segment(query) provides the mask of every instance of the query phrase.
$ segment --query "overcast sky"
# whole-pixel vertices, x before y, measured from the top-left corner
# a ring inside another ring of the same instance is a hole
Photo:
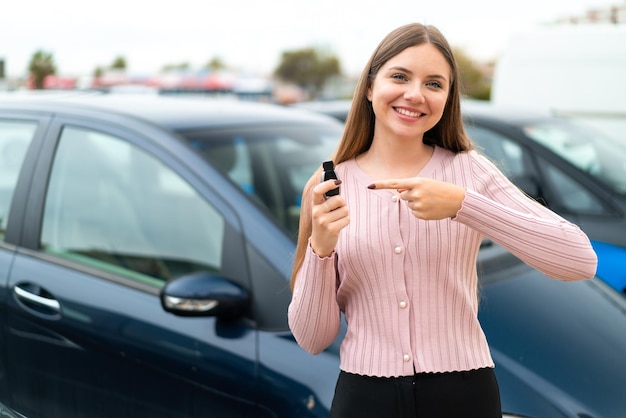
[[[107,0],[101,1],[67,0],[3,0],[0,12],[0,58],[4,59],[8,77],[23,76],[33,53],[39,49],[52,53],[60,75],[89,75],[98,66],[109,66],[117,56],[124,56],[131,73],[157,73],[164,65],[186,62],[197,69],[216,56],[229,66],[261,74],[269,73],[278,65],[283,51],[313,46],[326,49],[338,57],[345,71],[350,74],[358,74],[380,40],[395,27],[412,21],[436,25],[454,46],[459,46],[476,59],[497,58],[512,32],[571,15],[579,15],[590,9],[622,4],[623,0],[527,0],[514,2],[494,0],[319,0],[304,2],[297,0],[178,0],[167,2],[155,0]]]

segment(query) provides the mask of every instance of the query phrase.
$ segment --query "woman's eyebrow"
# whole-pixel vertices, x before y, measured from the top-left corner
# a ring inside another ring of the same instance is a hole
[[[408,74],[412,74],[414,73],[410,70],[404,67],[400,66],[399,66],[388,67],[390,68],[386,71],[399,71],[404,72]],[[427,76],[429,78],[442,79],[440,80],[447,81],[447,77],[443,75],[439,74],[432,74]]]

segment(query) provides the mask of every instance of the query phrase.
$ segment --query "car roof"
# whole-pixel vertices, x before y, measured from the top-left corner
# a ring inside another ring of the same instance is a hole
[[[113,114],[121,114],[149,121],[173,130],[224,126],[234,126],[285,123],[304,124],[321,123],[342,125],[329,116],[268,103],[254,102],[233,99],[183,95],[179,96],[138,94],[139,95],[119,94],[35,94],[33,95],[0,95],[0,109],[16,109],[33,111],[61,113],[73,113],[95,111],[103,111]]]
[[[491,102],[468,99],[464,99],[461,103],[461,108],[464,118],[469,119],[489,119],[504,123],[517,125],[526,122],[552,118],[556,115],[547,108],[532,108],[521,106],[512,106],[496,105]]]
[[[338,100],[329,100],[309,101],[297,102],[291,105],[292,107],[309,110],[316,112],[327,114],[340,119],[345,120],[350,108],[352,104],[351,100],[336,99]]]

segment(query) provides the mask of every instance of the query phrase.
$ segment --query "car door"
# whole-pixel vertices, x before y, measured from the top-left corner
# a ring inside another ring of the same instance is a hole
[[[227,322],[214,318],[190,318],[171,315],[161,308],[158,291],[172,278],[199,271],[208,271],[229,277],[242,286],[249,286],[244,244],[237,216],[225,202],[180,161],[195,161],[192,155],[171,155],[171,148],[184,153],[185,149],[168,143],[175,141],[151,126],[138,124],[130,131],[116,121],[58,116],[52,123],[36,164],[29,195],[16,210],[24,213],[24,226],[7,287],[6,365],[11,394],[9,405],[26,416],[65,417],[150,417],[263,416],[256,411],[256,332],[244,320]],[[148,139],[157,136],[163,147]]]
[[[8,299],[7,287],[9,274],[14,255],[15,247],[6,239],[7,235],[11,235],[9,225],[14,225],[20,222],[20,214],[15,210],[11,216],[11,206],[15,196],[18,192],[18,182],[28,150],[37,138],[41,138],[48,120],[44,115],[25,115],[5,111],[0,113],[0,403],[8,404],[9,396],[9,383],[7,377],[6,359],[7,355],[6,303]],[[28,171],[27,167],[24,171]]]

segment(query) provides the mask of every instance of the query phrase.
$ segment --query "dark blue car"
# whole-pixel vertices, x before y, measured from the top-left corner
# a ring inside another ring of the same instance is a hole
[[[291,297],[288,282],[295,247],[302,185],[336,145],[343,125],[332,118],[270,105],[221,100],[102,95],[90,97],[0,100],[0,403],[13,412],[29,418],[140,417],[327,417],[338,371],[338,339],[329,349],[314,357],[298,347],[288,329],[286,311]],[[480,253],[481,297],[480,318],[493,351],[505,417],[561,418],[620,417],[626,410],[626,360],[626,300],[598,279],[568,284],[546,278],[487,240]]]

